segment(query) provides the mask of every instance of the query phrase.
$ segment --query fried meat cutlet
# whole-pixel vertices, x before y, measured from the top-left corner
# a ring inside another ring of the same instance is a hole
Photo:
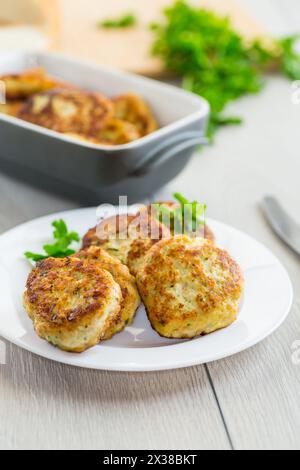
[[[128,94],[117,97],[113,99],[114,107],[114,117],[119,120],[128,122],[134,125],[137,129],[140,137],[145,136],[157,130],[158,129],[158,125],[154,117],[152,112],[149,107],[142,98],[134,94]]]
[[[107,119],[111,116],[113,107],[111,101],[99,94],[80,91],[69,89],[56,89],[32,96],[24,105],[20,110],[18,114],[19,118],[37,125],[62,133],[80,134],[83,137],[97,138],[104,125]]]
[[[119,216],[108,218],[101,222],[95,227],[90,229],[83,238],[82,246],[84,249],[93,246],[100,247],[110,254],[114,258],[118,259],[121,263],[126,264],[128,254],[132,241],[128,234],[130,225],[135,218],[135,216],[127,215],[119,215]]]
[[[6,92],[6,100],[22,100],[27,98],[37,93],[40,93],[54,88],[58,86],[58,82],[54,79],[48,76],[42,68],[37,68],[28,70],[23,73],[17,74],[3,75],[0,79],[4,84]]]
[[[116,283],[120,286],[123,298],[121,308],[121,318],[119,322],[112,325],[105,335],[104,339],[111,339],[116,334],[122,331],[133,322],[136,312],[141,302],[134,277],[130,273],[127,267],[118,260],[109,255],[107,252],[100,248],[95,246],[90,247],[82,250],[73,256],[77,258],[92,263],[96,263],[96,265],[110,273],[114,279]]]
[[[62,259],[50,258],[39,263],[31,273],[28,278],[24,295],[24,306],[33,322],[35,331],[39,336],[60,349],[71,352],[82,352],[94,346],[103,340],[112,325],[119,324],[122,301],[122,294],[121,289],[109,272],[101,268],[95,263],[91,263],[75,258],[66,258]]]
[[[218,248],[211,242],[202,238],[191,238],[183,235],[179,235],[158,243],[149,251],[142,267],[139,271],[137,277],[138,288],[146,308],[151,325],[162,337],[181,339],[188,339],[211,333],[230,325],[236,320],[239,310],[243,289],[243,277],[240,267],[230,256],[227,252]]]
[[[97,227],[90,229],[83,239],[83,248],[91,246],[96,246],[100,247],[129,267],[131,274],[135,275],[147,252],[153,245],[163,238],[170,237],[170,232],[166,227],[160,224],[158,220],[149,218],[147,212],[136,215],[123,215],[103,220]]]

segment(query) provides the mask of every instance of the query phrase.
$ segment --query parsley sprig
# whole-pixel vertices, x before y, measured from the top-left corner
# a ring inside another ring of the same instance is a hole
[[[37,262],[41,261],[50,257],[58,258],[62,258],[70,256],[77,251],[71,248],[74,242],[79,242],[80,238],[79,234],[75,232],[69,232],[66,224],[64,220],[60,219],[51,223],[54,229],[53,233],[53,237],[55,241],[53,244],[47,244],[43,246],[44,254],[38,254],[30,252],[27,252],[24,254],[27,259],[32,261]]]
[[[128,13],[118,18],[115,18],[107,19],[97,24],[100,28],[109,29],[123,29],[132,27],[136,25],[137,24],[137,20],[136,16],[132,13]]]
[[[199,228],[205,226],[205,214],[207,207],[205,204],[201,204],[197,201],[190,201],[181,194],[176,192],[173,196],[179,204],[178,207],[172,208],[162,204],[154,204],[156,217],[162,222],[164,222],[164,218],[168,221],[170,221],[171,229],[175,234],[184,233],[193,233],[198,232]]]
[[[205,97],[211,105],[211,118],[209,128],[209,136],[213,136],[219,127],[235,124],[239,124],[243,121],[237,117],[228,117],[223,114],[225,107],[231,102],[247,94],[259,93],[264,85],[263,74],[276,69],[294,81],[300,79],[300,57],[294,49],[299,36],[293,36],[279,40],[268,40],[257,39],[251,42],[247,41],[233,29],[230,19],[221,17],[206,9],[192,7],[183,0],[177,0],[172,6],[165,10],[166,22],[152,25],[155,36],[153,51],[154,55],[160,57],[163,61],[167,70],[174,72],[183,78],[183,86],[188,90]]]

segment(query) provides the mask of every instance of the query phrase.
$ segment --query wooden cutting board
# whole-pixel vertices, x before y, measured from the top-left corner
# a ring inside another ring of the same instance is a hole
[[[149,23],[163,19],[162,11],[175,0],[0,0],[0,49],[10,48],[31,49],[50,49],[105,65],[151,76],[158,76],[163,74],[163,68],[161,62],[151,56],[151,45],[153,41],[153,34],[149,29]],[[230,15],[235,28],[246,36],[253,37],[265,33],[242,7],[238,0],[190,0],[191,4],[212,9],[222,15]],[[135,28],[124,30],[108,30],[100,29],[97,25],[101,20],[113,17],[118,17],[129,11],[135,13],[139,21],[139,25]]]
[[[150,52],[154,34],[147,28],[150,23],[161,18],[163,9],[171,4],[173,0],[58,0],[61,10],[61,27],[60,50],[69,54],[97,62],[105,65],[120,68],[132,72],[153,76],[159,76],[164,72],[161,62],[150,56]],[[263,34],[263,30],[240,5],[238,0],[193,0],[189,3],[210,8],[223,15],[230,15],[235,27],[246,36],[252,37]],[[135,13],[139,20],[139,26],[128,30],[105,30],[97,28],[97,23],[101,20],[122,15],[130,11]]]

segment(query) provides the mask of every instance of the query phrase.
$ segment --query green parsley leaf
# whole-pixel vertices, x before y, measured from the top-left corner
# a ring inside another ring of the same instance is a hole
[[[263,74],[275,69],[293,80],[300,80],[300,57],[295,48],[298,37],[294,36],[278,40],[274,39],[269,41],[257,39],[249,43],[238,33],[234,29],[229,19],[221,17],[206,9],[193,7],[183,0],[178,0],[165,11],[165,22],[151,25],[155,38],[153,48],[153,54],[162,59],[166,69],[183,78],[183,88],[207,99],[211,107],[211,119],[207,135],[212,138],[220,126],[241,124],[242,119],[223,116],[223,111],[229,103],[247,94],[254,94],[260,92],[264,84]]]
[[[31,252],[27,252],[23,255],[29,260],[32,260],[34,262],[38,262],[43,260],[47,258],[47,256],[33,253]]]
[[[156,218],[162,223],[166,224],[170,223],[170,229],[176,234],[189,233],[198,231],[200,226],[204,226],[205,222],[205,218],[206,204],[200,204],[196,201],[191,202],[180,193],[175,193],[174,197],[180,204],[180,206],[175,208],[170,208],[161,204],[154,204]]]
[[[97,24],[100,28],[109,29],[123,29],[132,27],[136,25],[137,23],[137,19],[135,15],[131,13],[129,13],[117,18],[107,19]]]
[[[62,258],[73,255],[77,251],[71,248],[74,242],[79,242],[80,240],[78,233],[74,232],[68,232],[68,228],[65,222],[61,219],[51,223],[54,229],[53,234],[53,239],[56,241],[52,244],[47,244],[43,246],[44,254],[38,254],[30,252],[26,252],[24,255],[27,259],[32,261],[36,263],[50,257],[58,258]]]

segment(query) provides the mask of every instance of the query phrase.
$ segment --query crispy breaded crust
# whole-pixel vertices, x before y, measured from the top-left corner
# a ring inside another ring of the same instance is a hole
[[[4,82],[6,90],[6,98],[9,100],[20,100],[25,99],[34,94],[49,90],[58,86],[58,82],[54,79],[46,75],[42,68],[28,70],[21,74],[17,74],[5,75],[0,78],[1,81]]]
[[[127,267],[118,260],[110,256],[107,252],[100,248],[95,246],[88,247],[89,248],[82,250],[74,255],[76,257],[82,260],[88,261],[90,263],[96,263],[100,268],[110,272],[116,283],[120,286],[123,298],[121,309],[121,320],[117,323],[113,324],[106,334],[104,339],[111,339],[116,334],[122,331],[127,326],[131,325],[134,319],[135,314],[141,302],[134,277],[130,273]]]
[[[122,121],[126,121],[136,126],[140,137],[150,134],[158,129],[158,125],[154,117],[152,112],[149,107],[142,98],[134,94],[129,94],[117,97],[113,100],[115,112],[114,113],[115,118]]]
[[[70,258],[58,259],[50,258],[38,264],[29,276],[24,295],[24,306],[33,322],[36,333],[42,338],[61,349],[74,352],[82,352],[100,342],[104,337],[113,324],[119,323],[122,298],[121,289],[109,272],[102,269],[95,263],[89,263],[76,258]]]
[[[110,254],[114,258],[126,265],[128,253],[132,242],[128,234],[129,227],[135,218],[135,216],[125,215],[120,216],[112,217],[101,222],[97,227],[91,228],[83,238],[82,248],[87,248],[91,246],[95,246],[100,247]]]
[[[140,293],[146,307],[149,319],[154,329],[163,337],[185,339],[207,334],[228,326],[236,320],[243,291],[243,276],[240,268],[227,252],[218,248],[212,243],[202,238],[191,238],[179,235],[158,243],[148,253],[145,261],[137,276],[137,281]]]
[[[4,104],[0,104],[0,113],[1,113],[12,116],[17,117],[19,111],[23,105],[24,103],[24,101],[6,101],[8,102]]]
[[[92,246],[96,246],[100,247],[106,251],[113,257],[121,261],[123,264],[128,265],[130,272],[135,276],[144,259],[147,252],[153,245],[163,238],[171,237],[170,231],[157,220],[149,217],[147,213],[140,213],[137,215],[124,215],[110,218],[103,221],[99,226],[89,230],[83,239],[83,249]]]
[[[100,143],[107,145],[121,145],[129,143],[136,140],[140,138],[140,135],[137,127],[129,122],[123,121],[116,119],[108,119],[103,127],[100,131],[97,137]]]
[[[32,96],[20,110],[18,114],[19,118],[32,123],[58,132],[65,133],[79,134],[89,139],[89,137],[98,139],[98,135],[103,127],[106,120],[112,115],[113,109],[111,101],[99,94],[95,93],[90,93],[69,89],[55,89]]]
[[[85,142],[96,144],[107,145],[105,146],[121,145],[129,143],[140,138],[140,136],[135,126],[127,122],[114,119],[107,119],[106,122],[103,126],[98,135],[93,137],[69,132],[65,133],[64,134],[75,139]],[[1,106],[0,111],[1,113]]]
[[[145,214],[139,213],[136,219],[138,222],[136,225],[138,230],[137,235],[133,240],[127,256],[127,264],[131,273],[136,276],[143,264],[146,256],[150,249],[161,240],[170,238],[171,234],[168,228],[159,222],[156,218],[152,218]]]

